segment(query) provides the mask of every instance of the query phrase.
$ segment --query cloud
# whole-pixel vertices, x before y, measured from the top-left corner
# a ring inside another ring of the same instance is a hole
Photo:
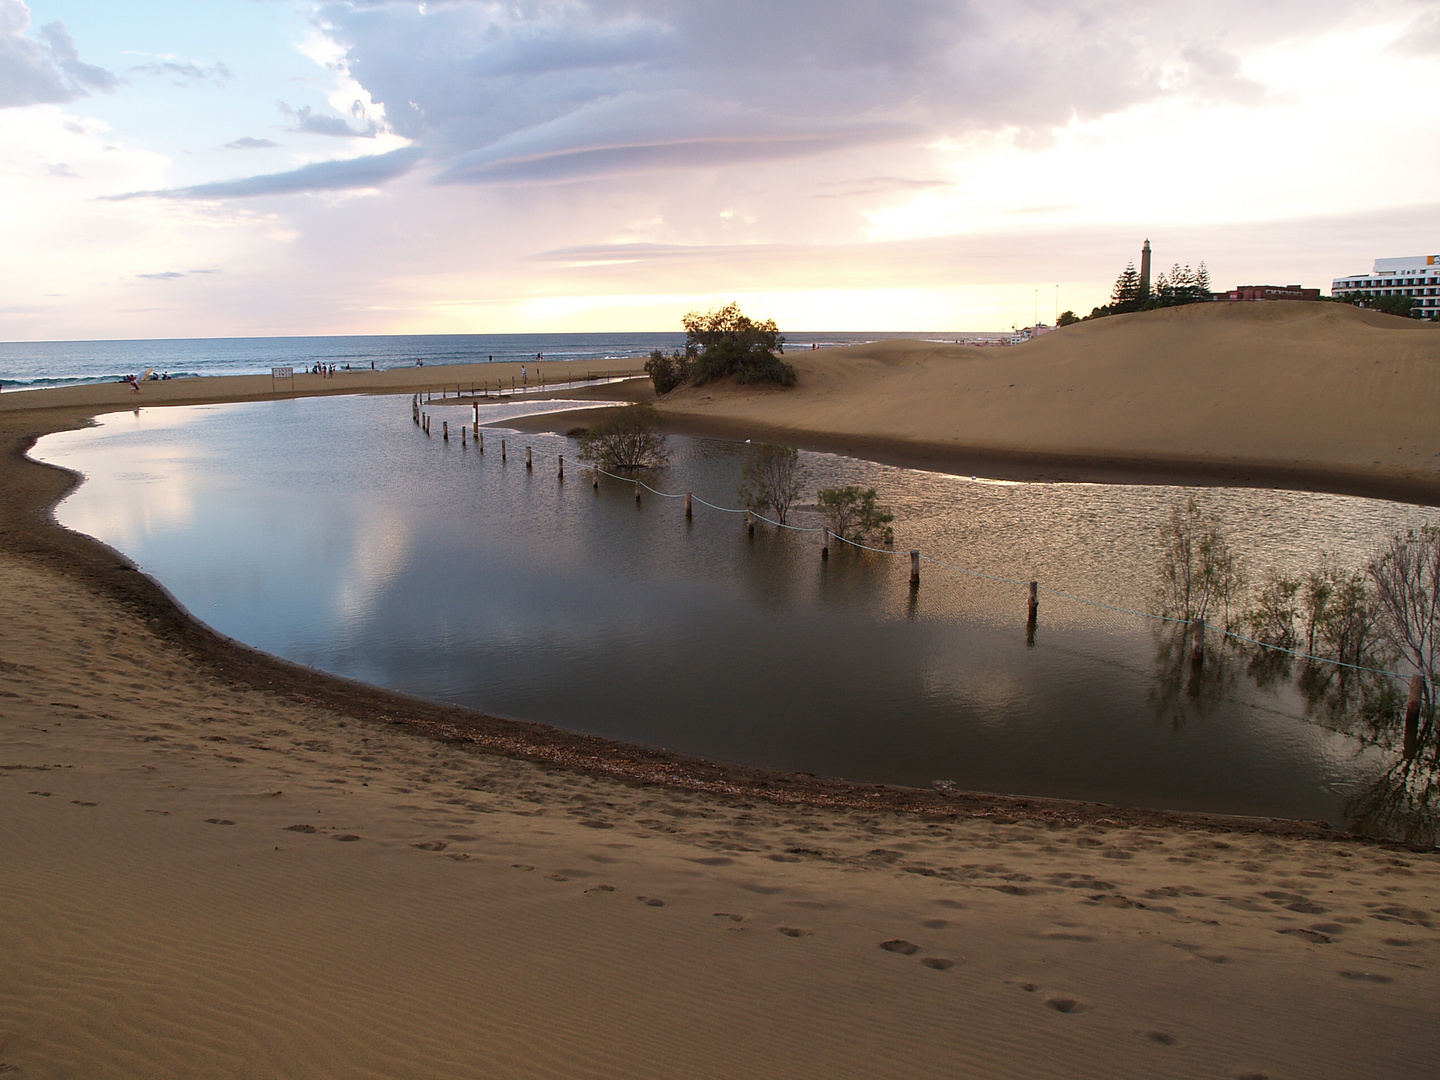
[[[135,275],[138,278],[160,280],[168,280],[177,279],[185,276],[182,272],[168,271],[155,273],[143,273]]]
[[[1440,54],[1440,7],[1432,7],[1416,17],[1390,47],[1391,51],[1404,55],[1426,56]]]
[[[1264,98],[1264,86],[1241,74],[1244,53],[1298,34],[1319,34],[1354,9],[1350,0],[1276,0],[1259,8],[1248,0],[1216,0],[1207,6],[1095,4],[1074,0],[909,0],[901,12],[888,0],[577,0],[561,5],[533,0],[455,0],[421,5],[380,0],[325,3],[316,16],[344,71],[384,110],[388,126],[445,164],[436,179],[450,183],[571,181],[811,156],[904,139],[917,146],[982,131],[1018,130],[1020,142],[1044,147],[1051,129],[1177,95],[1254,104]],[[338,134],[355,134],[339,119],[312,117]]]
[[[625,94],[584,106],[564,116],[498,140],[481,149],[456,156],[438,178],[441,182],[491,182],[548,181],[622,176],[665,168],[715,167],[820,154],[839,148],[916,137],[913,127],[898,123],[854,122],[801,123],[781,116],[749,115],[731,105],[714,103],[682,91],[647,95]]]
[[[55,22],[40,28],[38,42],[25,36],[31,22],[29,9],[22,0],[0,0],[0,108],[63,103],[96,91],[112,92],[119,83],[119,79],[108,70],[81,62],[78,52],[63,23]]]
[[[211,200],[254,197],[375,187],[409,172],[424,155],[419,147],[406,147],[384,154],[313,163],[293,170],[178,188],[136,192],[106,197],[111,201],[148,197],[185,200]]]
[[[245,136],[225,144],[223,148],[233,150],[241,150],[273,148],[280,145],[270,139]]]
[[[221,61],[207,67],[188,62],[182,62],[163,58],[146,64],[134,66],[128,70],[134,72],[172,77],[176,84],[207,82],[222,83],[234,79],[234,73]]]
[[[372,138],[380,131],[379,126],[374,121],[367,121],[361,129],[353,129],[346,120],[340,117],[313,114],[311,106],[306,106],[296,109],[282,101],[277,103],[279,109],[291,119],[293,125],[289,130],[300,133],[339,137]]]

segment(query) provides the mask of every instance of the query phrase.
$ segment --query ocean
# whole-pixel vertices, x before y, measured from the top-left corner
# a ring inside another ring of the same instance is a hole
[[[686,335],[680,332],[614,333],[260,337],[36,342],[0,342],[0,390],[7,391],[122,380],[130,374],[142,375],[149,369],[174,377],[265,374],[278,365],[305,371],[317,363],[366,368],[413,367],[418,360],[429,366],[534,360],[541,352],[546,359],[603,362],[647,356],[652,350],[682,348]],[[943,341],[978,335],[953,332],[883,332],[869,333],[801,332],[784,335],[790,350],[855,344],[884,339],[909,338]]]

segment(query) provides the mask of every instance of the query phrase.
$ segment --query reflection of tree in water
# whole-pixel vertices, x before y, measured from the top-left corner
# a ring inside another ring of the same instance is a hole
[[[1363,749],[1376,748],[1393,761],[1347,799],[1344,810],[1347,827],[1359,833],[1424,844],[1440,842],[1440,776],[1433,708],[1422,709],[1415,732],[1407,733],[1405,725],[1407,695],[1404,685],[1391,676],[1302,659],[1267,649],[1251,648],[1246,672],[1261,689],[1276,689],[1287,683],[1297,688],[1305,704],[1305,718],[1328,729],[1355,738]],[[1394,657],[1372,654],[1365,658],[1373,662],[1393,662]]]
[[[1178,730],[1191,719],[1202,719],[1222,706],[1233,690],[1238,672],[1232,658],[1223,650],[1208,652],[1204,663],[1193,663],[1191,657],[1191,628],[1188,624],[1168,623],[1160,625],[1154,636],[1156,650],[1154,674],[1148,699],[1158,718]]]
[[[1345,808],[1347,826],[1356,832],[1430,846],[1440,841],[1440,770],[1437,766],[1432,725],[1425,725],[1425,734],[1430,738],[1422,739],[1417,753],[1401,758],[1371,780],[1369,784],[1348,799]]]
[[[1155,678],[1150,697],[1158,715],[1178,729],[1189,717],[1206,715],[1231,691],[1240,665],[1259,688],[1271,691],[1292,684],[1305,702],[1304,718],[1381,751],[1391,762],[1346,801],[1347,826],[1359,832],[1426,844],[1440,842],[1440,739],[1436,732],[1435,686],[1440,659],[1440,527],[1426,526],[1393,537],[1379,548],[1363,569],[1346,568],[1329,558],[1302,576],[1268,575],[1252,593],[1254,605],[1225,627],[1243,627],[1249,640],[1234,637],[1200,664],[1192,664],[1185,625],[1169,625],[1158,633]],[[1161,531],[1160,614],[1189,619],[1204,618],[1204,603],[1196,614],[1193,595],[1231,595],[1243,586],[1244,574],[1230,552],[1220,523],[1206,515],[1192,499]],[[1415,707],[1406,712],[1411,689],[1388,671],[1412,671]]]

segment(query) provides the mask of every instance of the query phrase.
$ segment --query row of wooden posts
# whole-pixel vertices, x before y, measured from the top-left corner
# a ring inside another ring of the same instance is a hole
[[[480,397],[485,398],[491,396],[491,383],[487,380],[477,385],[472,383],[467,391],[461,384],[456,384],[456,397]],[[615,378],[617,373],[607,371],[600,373],[586,372],[583,377],[576,376],[562,381],[562,385],[567,383],[584,382]],[[510,389],[513,396],[518,390],[529,387],[528,379],[520,382],[516,376],[510,376]],[[433,391],[426,391],[415,395],[416,406],[433,401]],[[494,382],[494,395],[498,397],[505,396],[504,380],[497,378]],[[542,370],[538,372],[539,379],[538,387],[541,391],[547,388],[545,372]],[[441,386],[441,401],[448,399],[448,387]]]
[[[1038,582],[1030,581],[1027,614],[1029,639],[1032,643],[1038,614]],[[484,454],[484,442],[478,419],[478,406],[477,417],[468,428],[460,424],[462,447],[468,447],[468,439],[472,431],[474,442],[480,453]],[[421,395],[416,394],[412,402],[412,415],[414,422],[426,435],[430,435],[430,416],[421,411]],[[910,549],[910,582],[911,589],[917,589],[920,582],[920,550]],[[821,528],[821,557],[828,560],[832,533],[827,525]],[[1196,620],[1196,662],[1203,660],[1203,620]],[[693,520],[693,493],[687,492],[684,497],[684,515],[687,520]],[[748,534],[753,537],[757,525],[753,511],[745,510],[745,520]],[[525,467],[533,471],[533,454],[531,446],[525,446]],[[560,482],[564,482],[564,456],[559,454],[557,475]],[[634,494],[637,505],[641,502],[641,484],[638,478],[634,482]],[[447,442],[450,438],[449,421],[442,421],[442,439]],[[502,463],[508,460],[507,441],[502,439],[500,444]],[[598,490],[600,474],[598,470],[592,470],[592,486]]]

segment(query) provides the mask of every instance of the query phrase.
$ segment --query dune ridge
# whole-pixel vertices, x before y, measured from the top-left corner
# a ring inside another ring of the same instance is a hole
[[[1197,305],[1101,319],[1065,327],[1019,346],[988,348],[900,340],[786,355],[800,375],[793,390],[712,385],[681,388],[659,400],[672,425],[692,430],[780,439],[810,447],[936,468],[1021,479],[1158,479],[1303,487],[1440,504],[1440,326],[1339,305],[1282,301]]]

